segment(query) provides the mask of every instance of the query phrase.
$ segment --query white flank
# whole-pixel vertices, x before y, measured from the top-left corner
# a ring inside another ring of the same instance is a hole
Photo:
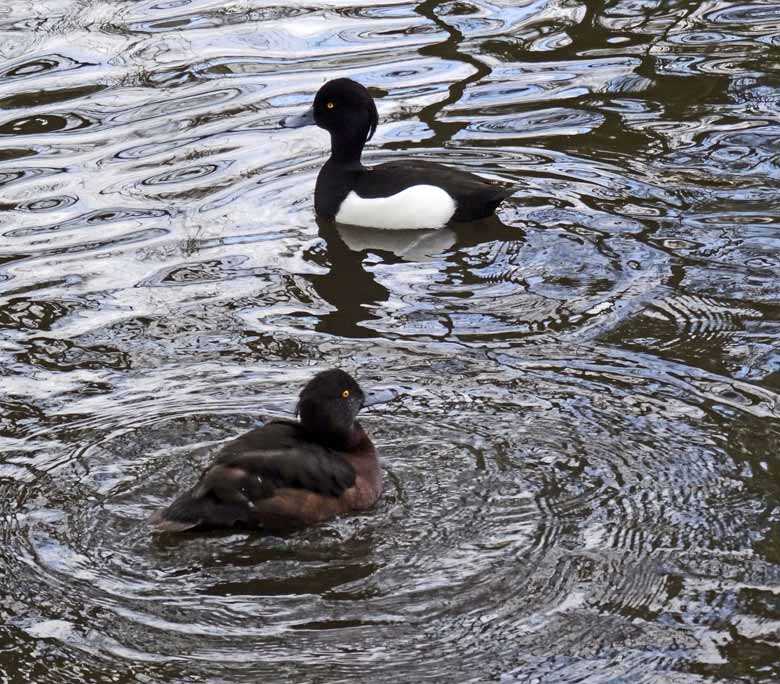
[[[359,226],[387,229],[430,229],[443,227],[451,218],[456,211],[456,203],[448,193],[439,187],[430,185],[417,185],[408,188],[394,195],[383,198],[362,198],[352,190],[343,201],[335,218],[337,222]]]

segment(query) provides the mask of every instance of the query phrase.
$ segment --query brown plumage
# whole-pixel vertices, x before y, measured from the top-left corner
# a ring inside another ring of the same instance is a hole
[[[348,512],[371,508],[381,493],[381,470],[373,444],[355,417],[365,401],[365,394],[353,378],[343,371],[334,369],[317,374],[301,391],[298,407],[301,421],[276,420],[238,437],[224,446],[193,488],[181,495],[165,509],[152,514],[149,523],[159,531],[178,532],[197,528],[204,529],[239,527],[279,531],[314,524]]]

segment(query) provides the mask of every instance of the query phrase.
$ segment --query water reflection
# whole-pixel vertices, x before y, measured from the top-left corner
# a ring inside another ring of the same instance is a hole
[[[777,681],[777,611],[780,400],[777,75],[778,11],[771,3],[664,2],[344,2],[277,6],[255,1],[0,2],[0,533],[0,671],[8,681],[323,681],[484,681],[697,683]],[[152,541],[143,520],[200,473],[216,447],[262,418],[290,415],[296,389],[317,369],[342,364],[367,384],[400,387],[398,400],[372,408],[362,419],[384,455],[386,491],[376,510],[282,538],[226,533]],[[375,93],[382,123],[365,154],[367,164],[414,155],[516,183],[519,190],[492,220],[429,233],[380,231],[316,222],[311,205],[315,177],[329,145],[322,130],[278,130],[274,123],[307,102],[323,82],[339,75],[359,79]]]
[[[364,262],[363,252],[352,248],[349,239],[353,227],[341,228],[317,218],[320,235],[325,243],[308,252],[307,257],[327,269],[327,273],[311,276],[312,284],[319,297],[331,307],[329,311],[320,316],[315,329],[322,333],[353,338],[375,337],[374,332],[361,324],[374,318],[370,311],[376,306],[389,300],[389,291],[376,281],[371,271]]]

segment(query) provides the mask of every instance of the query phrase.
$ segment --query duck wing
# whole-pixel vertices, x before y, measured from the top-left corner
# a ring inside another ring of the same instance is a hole
[[[285,487],[308,490],[324,495],[338,497],[355,482],[355,471],[352,465],[336,452],[311,441],[304,429],[297,422],[278,420],[244,434],[223,446],[218,455],[215,464],[244,470],[276,488]]]
[[[452,221],[470,221],[486,217],[493,213],[500,203],[514,193],[517,187],[511,184],[482,178],[474,174],[434,162],[407,160],[389,162],[368,168],[356,180],[354,188],[360,197],[370,199],[395,194],[415,185],[432,185],[442,188],[455,200],[457,207]]]
[[[352,465],[337,453],[310,441],[300,424],[288,421],[273,421],[262,427],[251,431],[225,444],[218,454],[214,463],[205,470],[197,484],[189,491],[181,495],[167,508],[154,514],[149,521],[152,526],[164,531],[181,531],[203,526],[212,527],[252,526],[256,520],[256,501],[272,497],[276,490],[282,488],[300,489],[331,497],[338,497],[355,483],[356,474]]]

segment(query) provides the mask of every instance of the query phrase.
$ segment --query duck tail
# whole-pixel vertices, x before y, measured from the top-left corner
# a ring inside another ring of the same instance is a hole
[[[493,196],[490,201],[494,203],[494,209],[502,202],[513,195],[519,189],[518,185],[510,184],[512,185],[498,185],[495,189]]]
[[[193,529],[201,525],[207,517],[209,505],[203,498],[197,497],[190,491],[180,496],[166,508],[155,512],[148,520],[148,524],[157,531],[164,532],[181,532]]]
[[[262,480],[257,476],[252,474],[245,468],[217,463],[207,470],[195,486],[175,499],[167,508],[152,515],[149,521],[150,525],[160,531],[179,532],[196,528],[207,529],[254,526],[257,522],[257,512],[253,499],[263,498],[265,491]]]
[[[214,529],[226,527],[246,526],[252,524],[253,504],[239,493],[233,495],[229,501],[212,491],[203,493],[196,488],[182,495],[166,508],[153,514],[149,519],[149,524],[160,532],[183,532],[197,528],[204,529]]]

